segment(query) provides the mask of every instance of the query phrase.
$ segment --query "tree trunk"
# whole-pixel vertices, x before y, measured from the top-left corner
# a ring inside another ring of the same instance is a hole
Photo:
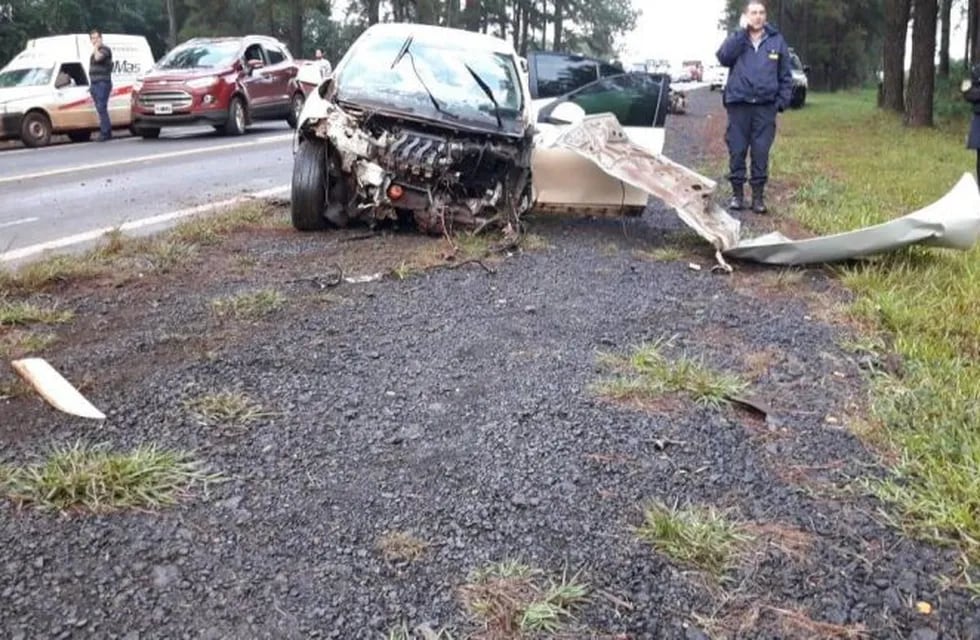
[[[972,16],[970,22],[972,34],[972,38],[971,42],[972,46],[969,56],[971,64],[975,64],[980,63],[980,3],[976,0],[968,0],[968,6]]]
[[[522,21],[521,30],[521,45],[519,49],[520,56],[526,56],[529,46],[529,30],[531,19],[531,15],[530,0],[522,0],[521,5]]]
[[[972,62],[971,57],[973,49],[973,43],[975,39],[975,25],[976,3],[972,0],[967,0],[967,26],[966,41],[964,55],[964,67],[968,70]]]
[[[168,29],[167,44],[169,50],[175,47],[177,43],[177,25],[174,0],[166,0],[166,9],[168,20]]]
[[[555,0],[554,5],[555,12],[554,15],[554,21],[553,50],[560,51],[563,44],[563,27],[564,7],[566,0]]]
[[[938,9],[937,0],[914,0],[914,12],[912,56],[909,78],[905,120],[908,125],[918,127],[933,126],[933,103],[935,80],[936,25]]]
[[[294,56],[303,56],[303,44],[304,0],[291,0],[290,5],[290,38],[289,47]]]
[[[473,31],[478,31],[481,26],[481,19],[482,13],[480,0],[466,0],[463,16],[463,20],[464,28]]]
[[[939,75],[944,78],[948,78],[950,74],[950,42],[951,28],[952,0],[941,0],[940,9],[941,33],[941,40],[939,54]]]
[[[366,15],[369,25],[373,25],[380,22],[380,0],[367,0],[366,5]]]
[[[885,9],[885,27],[883,51],[883,96],[882,107],[902,114],[905,110],[904,93],[904,76],[905,46],[910,10],[910,0],[886,0]]]

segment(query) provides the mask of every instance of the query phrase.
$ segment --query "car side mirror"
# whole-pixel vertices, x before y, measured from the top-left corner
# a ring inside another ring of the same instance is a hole
[[[555,124],[576,124],[584,120],[586,113],[582,107],[573,102],[565,101],[555,107],[548,115],[549,121]]]
[[[524,57],[520,58],[520,64],[521,70],[524,74],[529,73],[529,67],[528,60]]]
[[[250,72],[264,67],[264,63],[262,60],[254,59],[248,59],[247,62],[247,66]]]
[[[70,76],[58,74],[60,75],[56,78],[55,85],[56,89],[61,89],[70,86],[72,83]]]

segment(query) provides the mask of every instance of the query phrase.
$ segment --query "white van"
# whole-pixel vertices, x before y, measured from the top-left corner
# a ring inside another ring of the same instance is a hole
[[[0,139],[20,139],[29,147],[47,146],[52,134],[67,134],[72,141],[85,141],[99,128],[98,117],[89,90],[88,68],[92,47],[88,34],[72,34],[38,38],[28,41],[25,49],[0,71]],[[131,119],[130,99],[133,83],[153,67],[154,59],[147,40],[142,36],[111,34],[103,34],[103,43],[112,49],[113,64],[112,79],[113,87],[109,102],[110,119],[114,128],[128,127]]]

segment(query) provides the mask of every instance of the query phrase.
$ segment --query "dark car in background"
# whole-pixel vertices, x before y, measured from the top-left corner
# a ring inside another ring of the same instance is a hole
[[[163,127],[209,124],[222,134],[241,135],[249,124],[257,120],[286,120],[294,125],[297,112],[293,100],[295,93],[294,80],[298,70],[297,64],[284,44],[271,37],[253,35],[233,38],[194,38],[176,47],[155,65],[153,69],[134,85],[131,104],[133,134],[148,138],[157,138]]]
[[[793,87],[790,103],[790,107],[795,108],[802,108],[806,100],[808,88],[808,73],[810,69],[809,65],[804,65],[800,58],[794,50],[790,48],[790,58]]]

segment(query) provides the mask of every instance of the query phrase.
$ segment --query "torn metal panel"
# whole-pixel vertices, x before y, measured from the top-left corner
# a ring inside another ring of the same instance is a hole
[[[734,248],[725,252],[726,256],[769,264],[786,265],[814,264],[849,260],[895,250],[915,244],[965,250],[974,246],[980,233],[980,194],[974,177],[967,172],[950,192],[933,204],[900,218],[869,227],[848,232],[801,240],[792,240],[777,232],[741,242]]]
[[[60,411],[85,418],[104,420],[106,416],[90,403],[82,394],[45,360],[40,358],[27,358],[14,361],[11,364],[15,371],[43,397],[47,402]]]
[[[658,154],[654,154],[632,141],[612,114],[603,114],[589,117],[561,132],[551,144],[555,147],[571,150],[598,166],[603,172],[658,198],[675,209],[682,220],[721,252],[738,245],[740,223],[713,202],[712,196],[716,188],[715,182]]]

